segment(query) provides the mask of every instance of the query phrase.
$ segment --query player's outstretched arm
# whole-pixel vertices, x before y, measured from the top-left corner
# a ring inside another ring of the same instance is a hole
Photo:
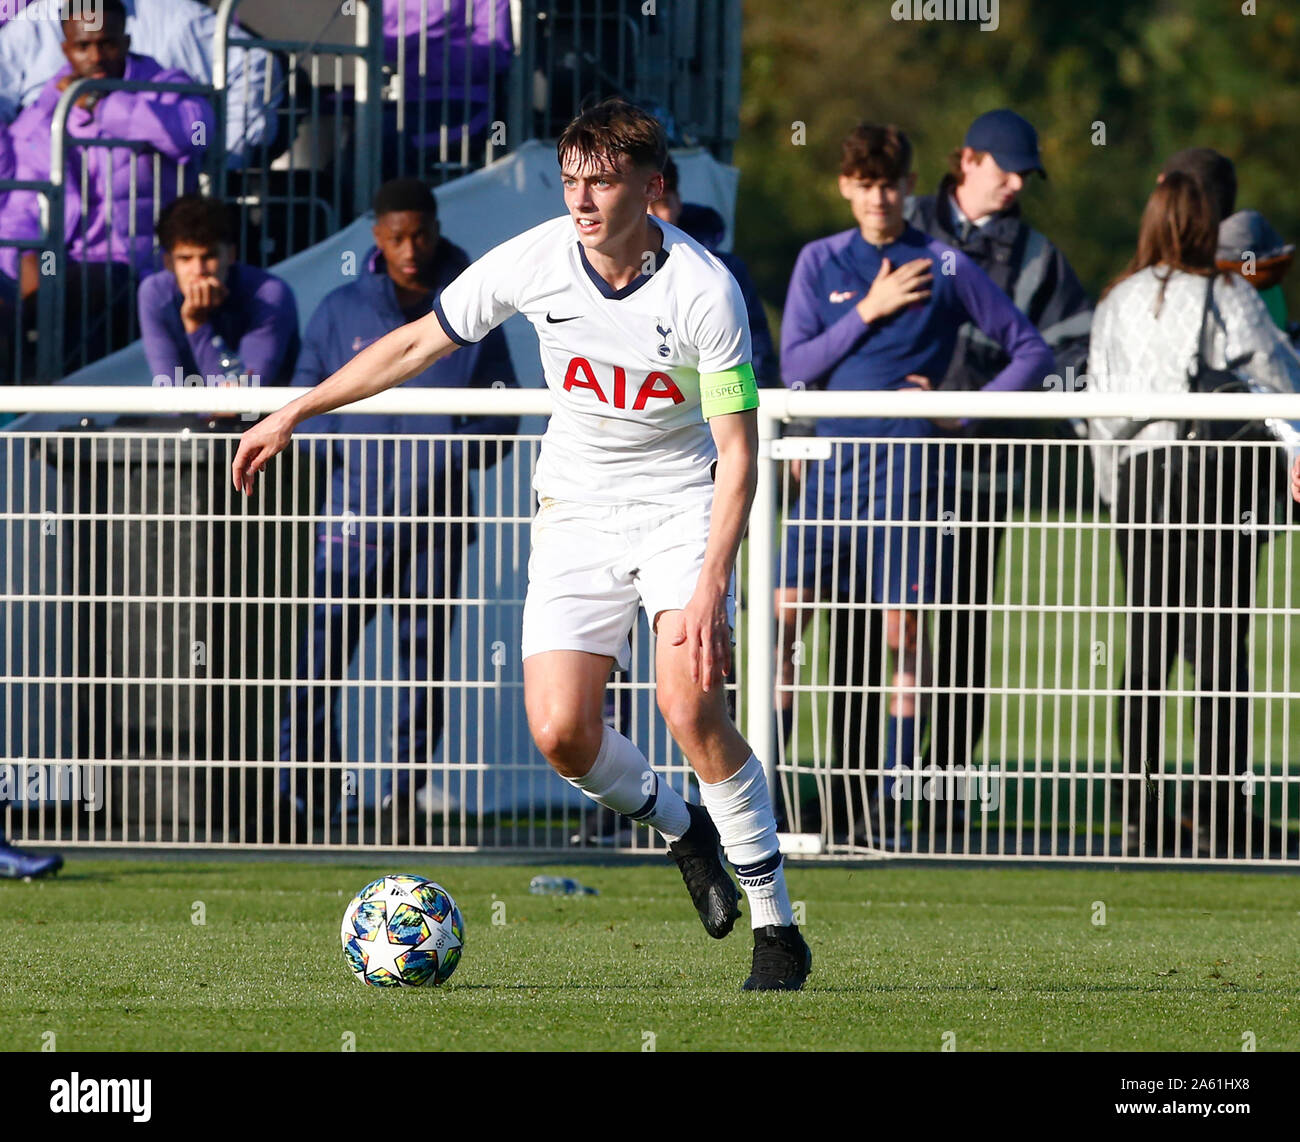
[[[703,565],[694,595],[683,612],[684,625],[674,644],[688,643],[692,681],[700,683],[707,692],[731,671],[731,636],[726,609],[726,599],[755,492],[757,477],[758,439],[757,412],[752,410],[713,416],[709,422],[718,454],[709,537]]]
[[[356,355],[342,368],[300,397],[264,419],[244,433],[232,466],[232,477],[235,488],[251,496],[256,476],[272,458],[286,447],[296,426],[309,418],[361,400],[409,380],[458,347],[445,331],[434,312],[425,317],[396,329]]]

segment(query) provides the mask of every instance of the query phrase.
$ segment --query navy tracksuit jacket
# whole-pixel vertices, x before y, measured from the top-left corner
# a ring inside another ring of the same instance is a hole
[[[459,441],[365,441],[354,434],[514,434],[518,426],[517,416],[458,417],[447,415],[408,416],[331,413],[305,423],[306,433],[340,433],[327,458],[329,477],[315,560],[314,595],[339,602],[317,603],[299,659],[298,678],[315,682],[343,679],[358,641],[381,601],[396,599],[397,668],[409,685],[398,688],[395,731],[391,736],[399,791],[421,785],[442,731],[442,701],[443,653],[450,626],[450,603],[426,603],[457,596],[462,549],[474,538],[472,524],[430,522],[433,517],[473,516],[473,504],[466,474],[500,458],[496,446]],[[429,312],[433,298],[470,263],[464,251],[443,238],[436,253],[436,287],[417,311],[401,311],[381,254],[370,250],[358,280],[329,293],[309,321],[293,382],[294,386],[314,386],[347,363],[356,353],[394,329]],[[293,692],[281,728],[281,761],[343,761],[332,698],[337,688],[301,684]],[[477,344],[461,348],[405,383],[405,387],[465,388],[517,383],[502,330],[498,327]],[[287,790],[289,770],[282,770],[281,786]]]

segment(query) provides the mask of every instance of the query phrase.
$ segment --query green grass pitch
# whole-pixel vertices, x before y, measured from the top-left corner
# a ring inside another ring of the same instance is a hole
[[[789,878],[815,958],[813,976],[802,994],[752,995],[738,990],[749,966],[750,940],[743,927],[719,943],[704,935],[672,865],[529,866],[382,857],[374,864],[73,859],[60,879],[29,884],[0,881],[0,1021],[8,1050],[40,1050],[52,1031],[59,1051],[355,1050],[941,1050],[1072,1050],[1239,1051],[1248,1032],[1262,1052],[1300,1049],[1300,890],[1289,876],[1092,869],[791,866]],[[350,896],[378,874],[411,871],[440,880],[459,902],[468,928],[465,955],[453,979],[441,989],[367,989],[350,976],[340,950],[339,923]],[[547,869],[567,872],[600,889],[597,898],[532,897],[528,878]]]

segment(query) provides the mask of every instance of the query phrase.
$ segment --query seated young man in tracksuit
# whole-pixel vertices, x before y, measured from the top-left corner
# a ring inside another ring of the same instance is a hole
[[[294,373],[300,346],[297,308],[291,287],[269,271],[235,261],[235,230],[224,202],[186,194],[162,211],[156,227],[166,269],[145,279],[138,291],[141,336],[155,386],[242,384],[254,386],[288,384]]]
[[[302,766],[281,769],[281,842],[290,840],[290,824],[303,828],[309,791],[312,815],[324,819],[337,805],[344,760],[334,699],[353,653],[379,599],[395,599],[398,663],[406,684],[398,689],[393,730],[380,738],[395,743],[392,790],[385,799],[386,823],[418,843],[430,815],[454,805],[454,791],[440,789],[422,805],[411,800],[425,785],[442,730],[442,650],[451,627],[450,607],[427,601],[454,598],[458,591],[462,548],[474,538],[471,526],[430,520],[474,514],[466,474],[497,462],[505,448],[443,440],[360,441],[357,434],[444,436],[454,434],[509,435],[517,431],[517,416],[371,415],[333,412],[312,429],[339,433],[327,462],[327,487],[316,555],[313,594],[332,603],[317,603],[299,655],[298,685],[291,693],[281,726],[281,762],[332,763],[328,783],[306,782]],[[322,301],[307,327],[293,385],[314,387],[383,335],[429,313],[438,294],[470,263],[466,252],[440,235],[435,197],[423,182],[408,177],[383,184],[374,198],[374,247],[366,256],[356,280],[333,291]],[[503,332],[498,328],[482,341],[438,362],[406,383],[410,386],[464,388],[517,384]]]

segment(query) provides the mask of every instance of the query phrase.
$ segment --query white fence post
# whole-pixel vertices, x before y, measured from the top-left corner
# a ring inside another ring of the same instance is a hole
[[[747,618],[745,678],[747,689],[747,740],[764,767],[770,788],[775,789],[776,761],[772,722],[774,671],[773,557],[777,501],[775,472],[776,462],[771,455],[771,442],[777,435],[776,416],[760,408],[758,413],[759,449],[757,486],[749,521],[746,595],[744,612]]]

